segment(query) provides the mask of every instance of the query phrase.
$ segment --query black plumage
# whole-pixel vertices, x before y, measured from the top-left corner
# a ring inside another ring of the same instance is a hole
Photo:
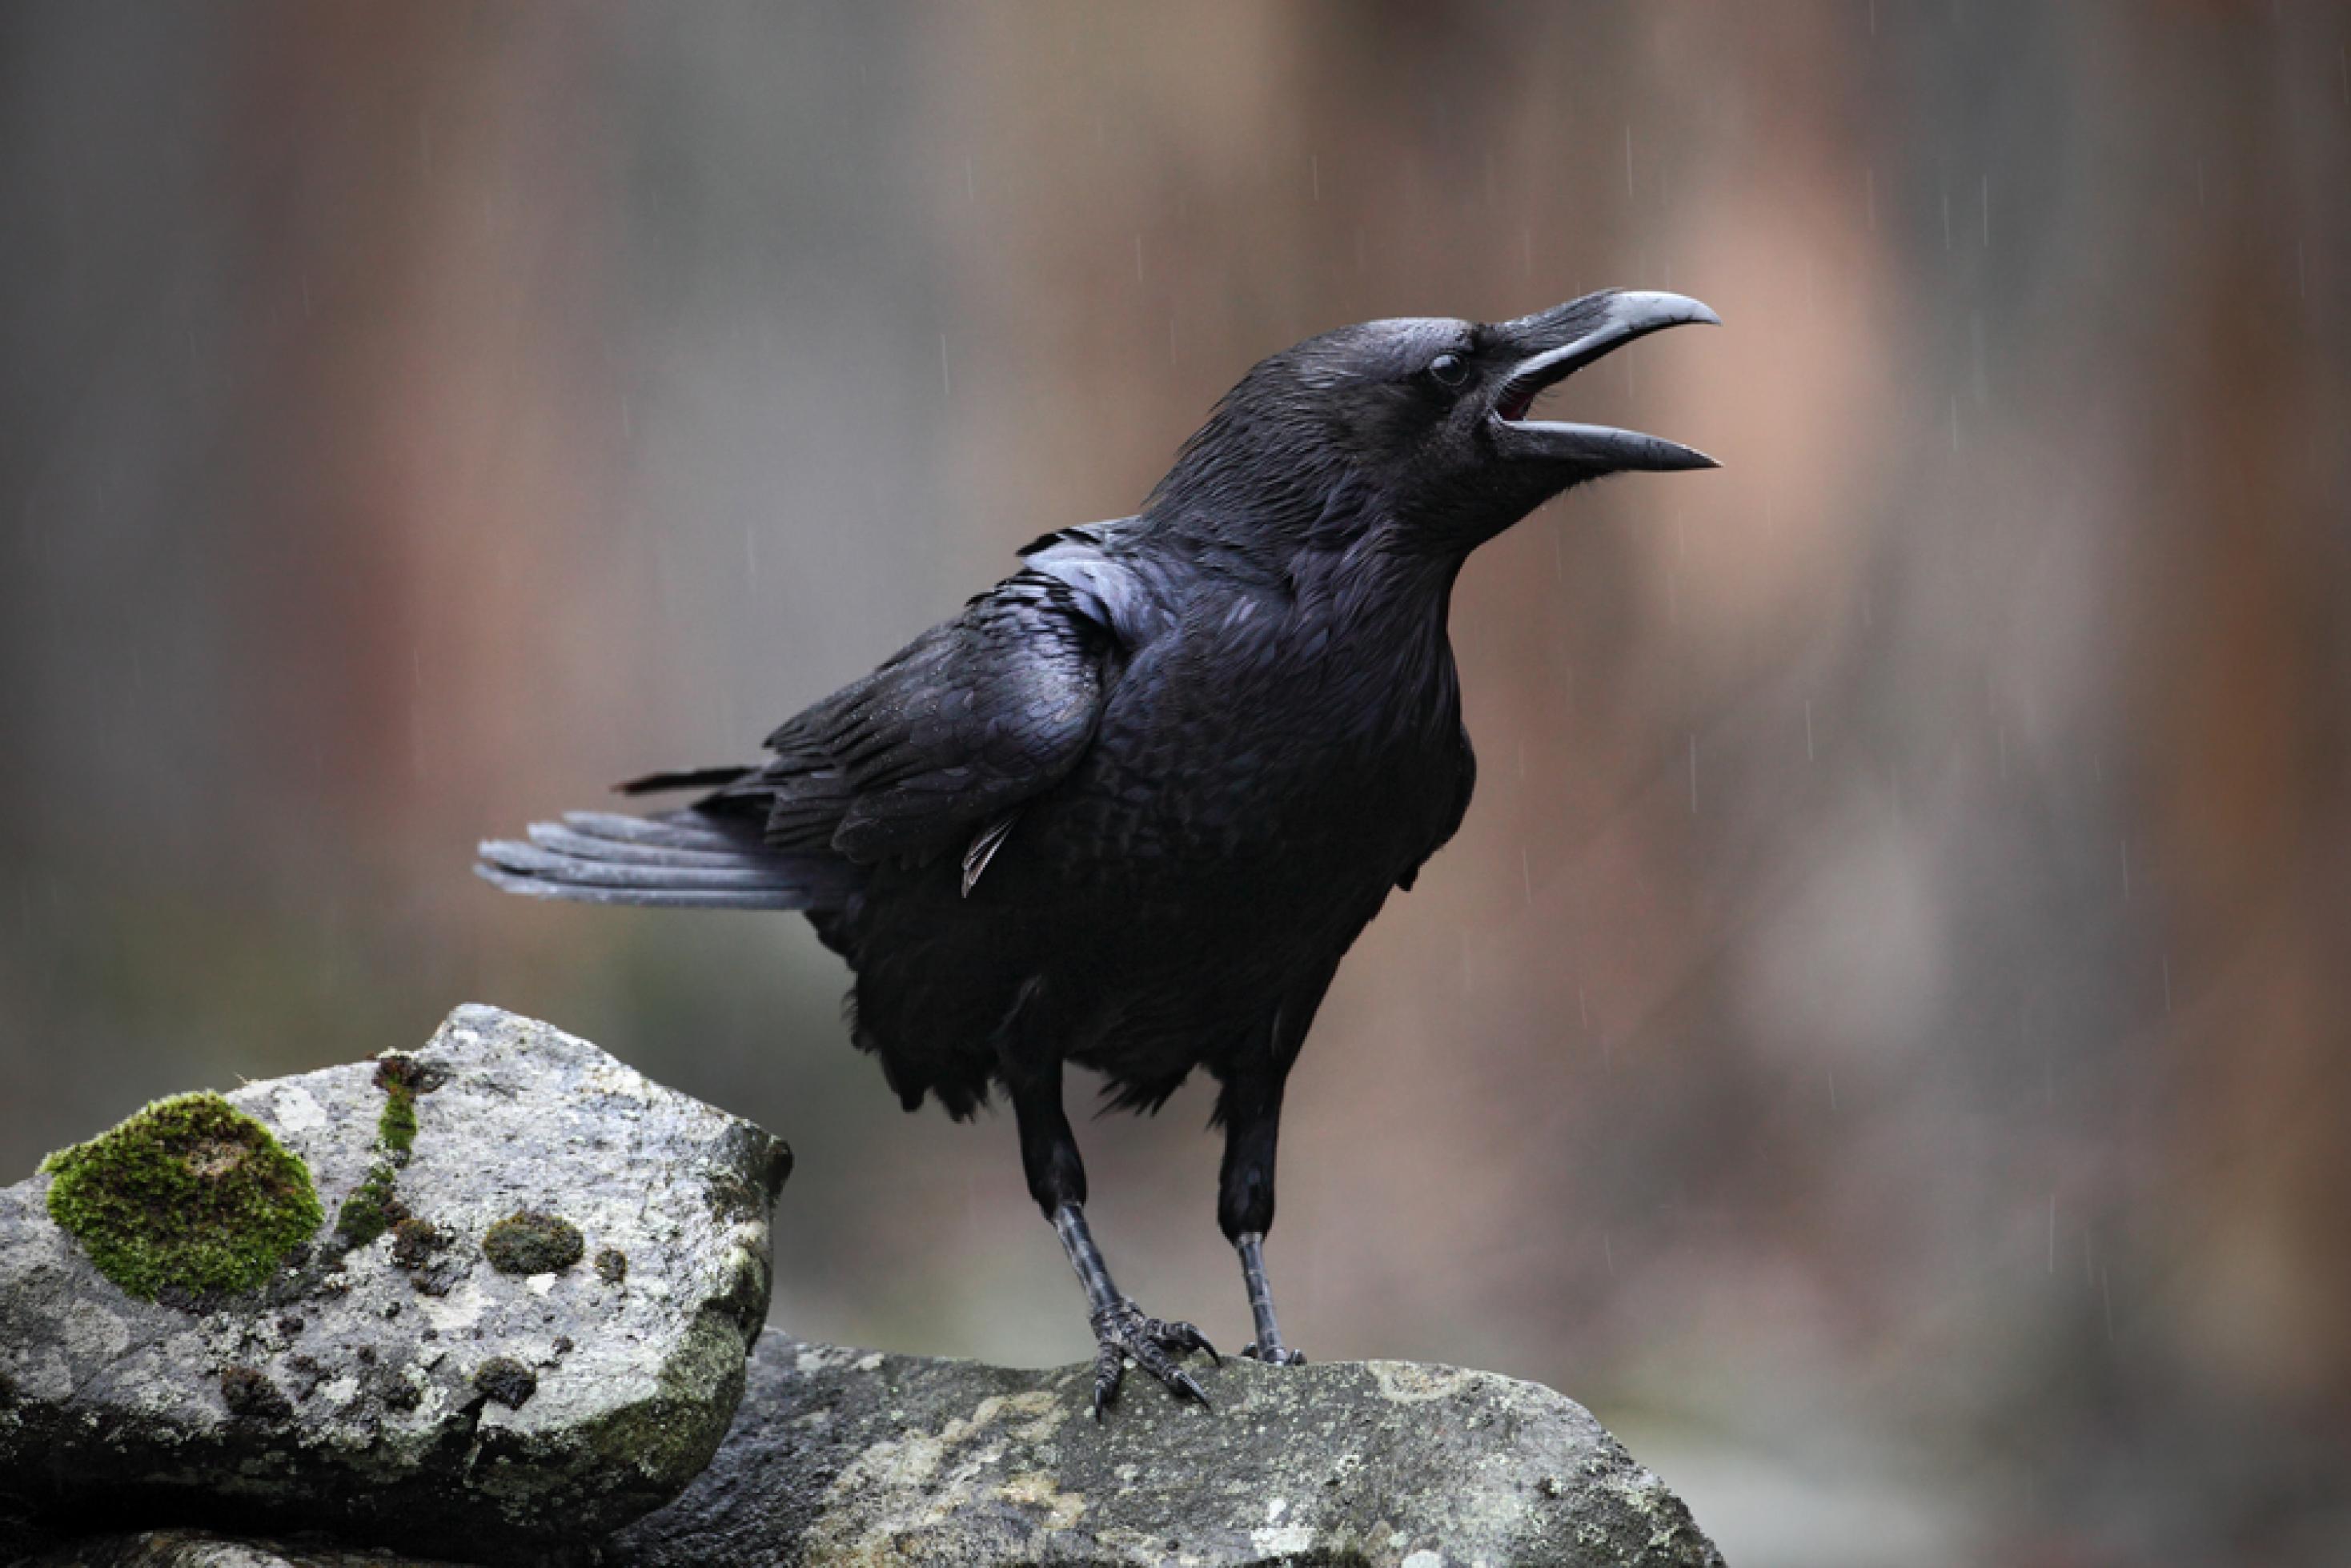
[[[647,819],[583,812],[482,849],[481,874],[513,892],[611,903],[801,909],[855,973],[852,1031],[909,1110],[931,1097],[961,1118],[1001,1089],[1016,1111],[1028,1182],[1087,1288],[1099,1344],[1097,1406],[1113,1396],[1127,1355],[1187,1396],[1201,1390],[1176,1360],[1207,1343],[1187,1325],[1145,1318],[1117,1291],[1085,1226],[1085,1175],[1061,1102],[1064,1062],[1099,1070],[1116,1104],[1155,1110],[1196,1070],[1214,1076],[1226,1145],[1217,1218],[1240,1254],[1263,1359],[1287,1361],[1262,1269],[1282,1086],[1340,959],[1360,931],[1460,825],[1476,777],[1446,625],[1452,583],[1468,553],[1570,485],[1614,472],[1711,466],[1703,455],[1655,436],[1528,418],[1535,394],[1633,337],[1714,316],[1677,295],[1607,292],[1501,325],[1426,319],[1374,322],[1322,335],[1262,361],[1226,397],[1136,516],[1050,533],[1024,549],[1020,569],[872,672],[777,728],[763,764],[653,775],[626,790],[705,789],[691,806]]]

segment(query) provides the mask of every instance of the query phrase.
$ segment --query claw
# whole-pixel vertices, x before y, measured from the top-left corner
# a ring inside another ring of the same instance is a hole
[[[1121,1393],[1128,1357],[1179,1396],[1198,1402],[1204,1408],[1213,1408],[1203,1388],[1190,1374],[1176,1364],[1176,1359],[1195,1350],[1206,1351],[1219,1366],[1222,1360],[1203,1334],[1190,1323],[1147,1318],[1130,1301],[1097,1313],[1093,1324],[1098,1341],[1093,1405],[1094,1417],[1099,1423]]]
[[[1297,1366],[1306,1364],[1306,1359],[1301,1352],[1293,1348],[1278,1346],[1263,1351],[1255,1341],[1246,1345],[1240,1354],[1243,1357],[1259,1362],[1266,1364]]]
[[[1169,1343],[1175,1343],[1186,1353],[1196,1350],[1204,1352],[1210,1355],[1213,1364],[1221,1367],[1223,1360],[1214,1346],[1197,1328],[1186,1322],[1177,1321],[1163,1325],[1166,1332],[1165,1337]]]

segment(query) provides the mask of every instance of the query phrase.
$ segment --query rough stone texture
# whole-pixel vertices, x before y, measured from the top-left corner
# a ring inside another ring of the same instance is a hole
[[[1542,1386],[1476,1372],[1393,1362],[1270,1368],[1236,1360],[1203,1375],[1217,1407],[1206,1414],[1134,1379],[1103,1427],[1090,1418],[1091,1366],[1038,1372],[864,1353],[799,1343],[772,1332],[758,1349],[738,1421],[711,1468],[676,1503],[633,1524],[605,1548],[605,1562],[642,1568],[700,1565],[1098,1565],[1363,1564],[1384,1568],[1667,1568],[1719,1567],[1720,1558],[1680,1502],[1577,1405]]]
[[[675,1496],[703,1467],[727,1427],[768,1300],[768,1210],[790,1161],[783,1145],[756,1127],[659,1086],[584,1041],[490,1008],[463,1007],[419,1052],[245,1087],[227,1096],[307,1163],[329,1218],[306,1252],[258,1291],[149,1303],[108,1282],[46,1211],[47,1175],[0,1192],[0,1520],[120,1528],[138,1518],[273,1530],[332,1529],[349,1539],[460,1555],[529,1551],[618,1527]],[[481,1251],[487,1228],[524,1209],[559,1217],[579,1229],[590,1252],[626,1254],[624,1278],[581,1262],[533,1277],[499,1273]],[[392,1223],[339,1228],[331,1216],[364,1183]],[[413,1088],[413,1146],[397,1149],[402,1114],[385,1115],[394,1087]]]
[[[370,1551],[351,1551],[332,1546],[234,1537],[204,1531],[173,1529],[94,1538],[67,1543],[23,1563],[22,1568],[454,1568],[453,1564]]]

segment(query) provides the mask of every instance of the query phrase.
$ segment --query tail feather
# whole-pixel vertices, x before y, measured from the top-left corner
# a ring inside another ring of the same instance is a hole
[[[530,824],[526,832],[533,844],[542,849],[584,861],[647,865],[702,865],[719,867],[739,864],[742,855],[737,851],[670,848],[582,834],[565,825],[543,822]]]
[[[492,841],[480,844],[475,873],[502,889],[528,896],[644,906],[820,910],[838,907],[853,894],[862,878],[857,867],[837,856],[778,851],[766,845],[751,823],[735,829],[690,810],[643,819],[600,812],[569,812],[561,823],[536,823],[527,830],[530,841]]]
[[[562,825],[587,836],[621,842],[658,846],[663,848],[739,853],[757,846],[758,841],[747,839],[743,831],[729,829],[715,819],[683,810],[651,817],[633,817],[617,813],[578,811],[565,813]]]
[[[754,770],[741,764],[656,773],[628,780],[613,787],[618,792],[632,795],[695,788],[718,788],[735,782]]]

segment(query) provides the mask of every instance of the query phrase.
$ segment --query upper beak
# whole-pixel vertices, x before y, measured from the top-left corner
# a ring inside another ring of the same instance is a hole
[[[1625,343],[1667,327],[1695,323],[1720,325],[1719,315],[1698,300],[1667,292],[1604,291],[1500,326],[1499,336],[1527,351],[1495,389],[1493,415],[1498,439],[1508,455],[1564,462],[1593,474],[1635,470],[1668,471],[1718,467],[1718,461],[1687,446],[1651,435],[1599,425],[1530,420],[1524,417],[1536,394]]]

